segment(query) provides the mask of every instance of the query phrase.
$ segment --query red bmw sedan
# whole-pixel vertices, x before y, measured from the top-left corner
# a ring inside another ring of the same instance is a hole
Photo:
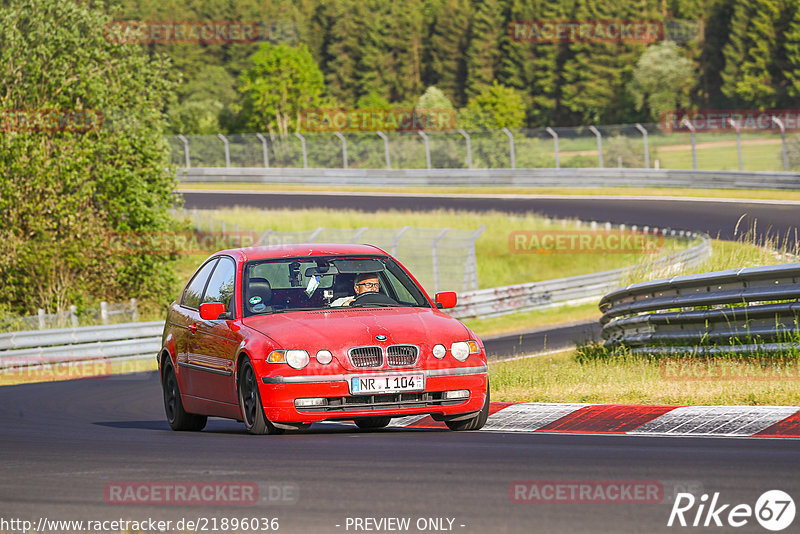
[[[245,248],[216,252],[200,266],[168,312],[158,359],[167,420],[174,430],[202,430],[209,416],[241,420],[251,434],[274,434],[290,429],[301,429],[320,421],[352,421],[362,429],[388,426],[393,417],[430,415],[454,430],[478,430],[485,424],[489,409],[487,362],[482,341],[462,323],[439,310],[456,306],[456,293],[441,292],[432,300],[416,280],[397,260],[379,248],[367,245],[316,244]]]

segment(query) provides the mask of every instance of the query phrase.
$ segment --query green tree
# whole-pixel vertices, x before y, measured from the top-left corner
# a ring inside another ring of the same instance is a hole
[[[477,3],[469,32],[470,40],[467,49],[467,67],[465,93],[467,97],[473,97],[479,94],[484,87],[495,81],[501,55],[499,45],[501,38],[507,30],[500,0],[486,0]]]
[[[428,109],[445,109],[452,110],[454,109],[452,104],[446,95],[440,90],[437,87],[431,86],[425,92],[417,101],[415,108],[423,110]]]
[[[523,96],[518,90],[500,85],[495,82],[492,86],[485,87],[481,93],[470,100],[466,108],[462,109],[459,115],[459,126],[468,129],[482,129],[519,128],[524,124],[525,116],[525,109]]]
[[[324,78],[304,43],[296,47],[283,44],[274,45],[265,42],[251,58],[252,66],[241,75],[239,91],[244,95],[243,113],[246,118],[246,125],[258,131],[266,129],[271,134],[277,133],[285,136],[293,126],[296,132],[299,127],[300,115],[304,110],[316,108],[323,104]]]
[[[4,89],[0,99],[6,132],[0,138],[0,291],[3,303],[16,312],[30,312],[38,307],[53,310],[98,299],[147,298],[164,299],[176,279],[165,254],[117,254],[115,234],[163,232],[172,229],[172,220],[168,212],[175,183],[175,170],[169,167],[169,152],[162,135],[166,123],[161,109],[173,93],[169,62],[159,55],[151,59],[138,47],[112,43],[102,35],[109,16],[68,0],[11,0],[0,12],[0,83]],[[66,121],[39,128],[19,122],[20,117],[37,120],[48,110]]]
[[[657,121],[662,114],[670,110],[681,109],[689,105],[689,92],[694,84],[694,68],[692,62],[681,55],[680,51],[674,42],[667,41],[660,44],[648,47],[644,54],[639,58],[632,80],[628,87],[634,98],[637,109],[642,110],[646,109],[650,117]]]
[[[775,106],[779,97],[780,74],[775,70],[775,57],[778,53],[778,34],[775,28],[780,26],[781,0],[751,0],[737,2],[733,15],[730,38],[723,50],[725,64],[722,74],[722,92],[739,105],[767,108]]]
[[[465,86],[467,65],[466,64],[469,26],[472,14],[469,0],[445,0],[442,4],[438,6],[431,22],[426,48],[426,82],[439,88],[453,101],[460,107],[466,104]]]

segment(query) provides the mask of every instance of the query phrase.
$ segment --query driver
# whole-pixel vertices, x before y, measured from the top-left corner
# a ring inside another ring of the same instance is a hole
[[[360,295],[366,293],[377,293],[380,289],[380,282],[376,273],[363,273],[356,276],[354,283],[355,296],[349,296],[341,297],[333,301],[330,305],[331,307],[348,306]]]

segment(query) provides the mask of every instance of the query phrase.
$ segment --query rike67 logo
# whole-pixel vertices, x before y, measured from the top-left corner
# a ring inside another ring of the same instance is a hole
[[[727,526],[737,528],[748,524],[754,519],[764,528],[771,531],[781,531],[788,527],[794,520],[796,511],[794,502],[791,496],[780,490],[770,490],[762,494],[757,500],[754,507],[744,503],[734,505],[721,501],[719,492],[715,492],[709,500],[709,494],[702,494],[698,500],[692,493],[679,493],[674,502],[668,521],[667,526],[718,527]]]

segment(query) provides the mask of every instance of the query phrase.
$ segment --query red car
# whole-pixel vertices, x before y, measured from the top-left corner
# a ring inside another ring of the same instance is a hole
[[[464,324],[439,310],[456,306],[456,293],[441,292],[432,301],[411,274],[395,259],[379,248],[367,245],[315,244],[236,249],[217,252],[202,264],[168,312],[158,359],[167,419],[174,430],[202,430],[209,415],[242,421],[252,434],[269,434],[308,427],[311,423],[328,420],[353,420],[361,429],[386,427],[393,417],[430,415],[454,430],[477,430],[485,424],[489,408],[487,361],[482,341]]]

